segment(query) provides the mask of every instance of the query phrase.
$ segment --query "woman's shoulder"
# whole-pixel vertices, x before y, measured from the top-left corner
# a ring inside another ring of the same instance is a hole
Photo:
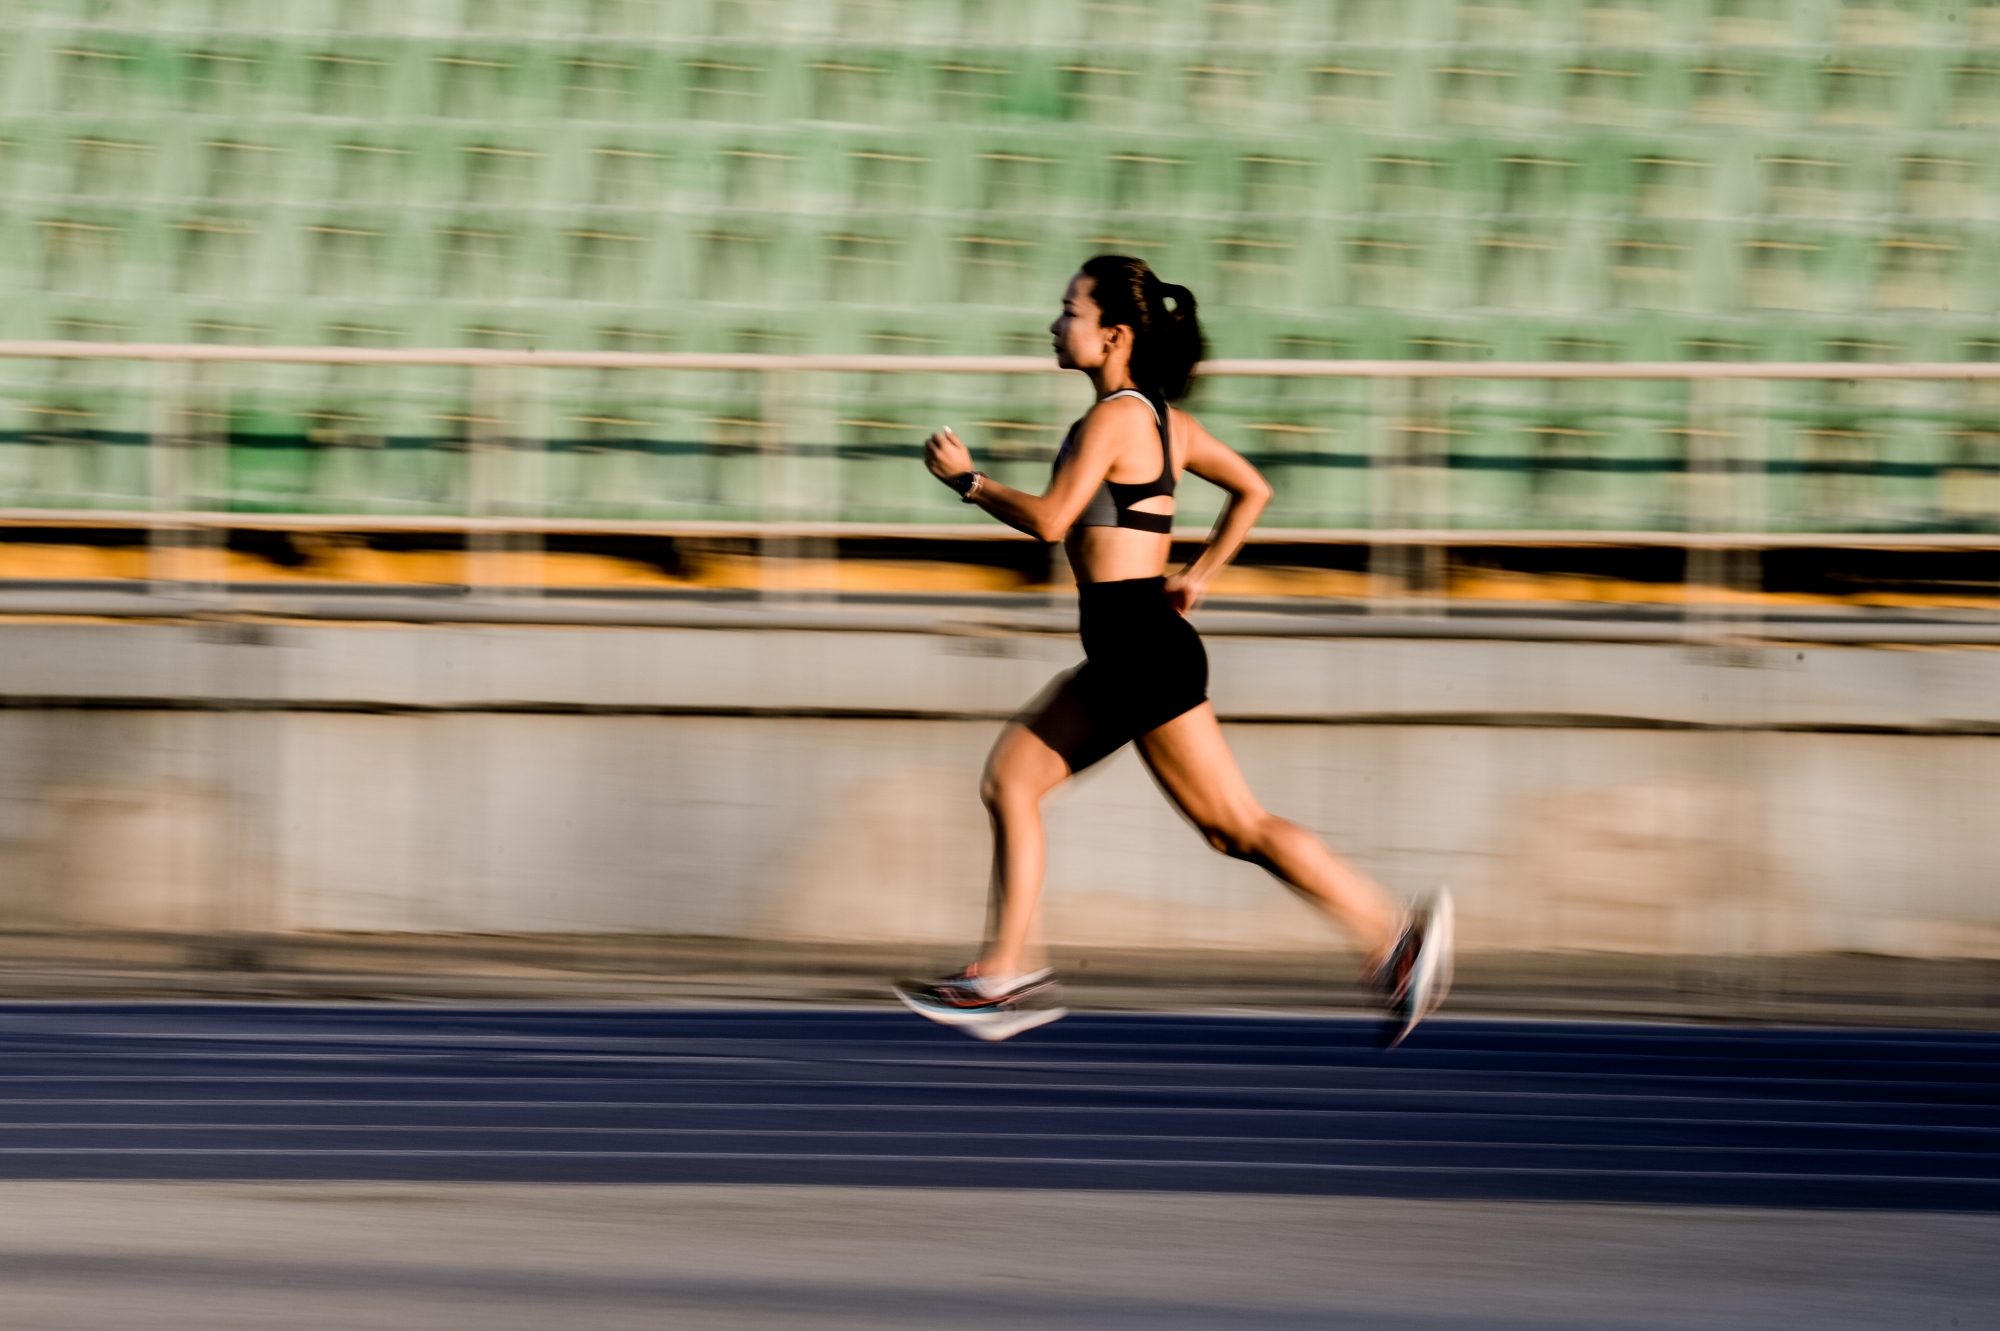
[[[1110,420],[1138,419],[1157,420],[1152,404],[1144,397],[1135,392],[1122,392],[1099,400],[1093,405],[1086,416]]]
[[[1199,437],[1210,437],[1198,419],[1191,413],[1178,406],[1169,404],[1168,409],[1169,418],[1177,438],[1184,436],[1191,439]]]
[[[1147,432],[1156,431],[1158,419],[1151,405],[1142,396],[1124,395],[1102,399],[1095,403],[1071,429],[1079,433],[1088,427],[1093,434],[1108,429],[1117,434],[1139,431],[1142,427]]]

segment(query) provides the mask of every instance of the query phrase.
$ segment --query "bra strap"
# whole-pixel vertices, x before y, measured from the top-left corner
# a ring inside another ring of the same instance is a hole
[[[1160,406],[1149,397],[1138,390],[1129,388],[1115,391],[1100,399],[1100,404],[1121,397],[1129,396],[1138,398],[1146,403],[1156,416],[1156,422],[1162,422]]]
[[[1124,396],[1136,397],[1147,403],[1156,418],[1156,425],[1160,434],[1163,453],[1163,465],[1162,478],[1172,476],[1172,449],[1168,418],[1162,404],[1139,390],[1129,388],[1114,391],[1099,400],[1099,404]]]

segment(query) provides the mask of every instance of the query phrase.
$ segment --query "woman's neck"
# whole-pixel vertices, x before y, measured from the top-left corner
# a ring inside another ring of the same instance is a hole
[[[1094,385],[1097,399],[1101,400],[1114,393],[1126,390],[1137,390],[1138,386],[1132,377],[1127,364],[1117,364],[1088,369],[1084,371]]]

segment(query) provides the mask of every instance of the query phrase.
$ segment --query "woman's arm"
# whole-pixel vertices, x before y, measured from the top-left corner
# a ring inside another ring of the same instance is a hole
[[[1191,436],[1185,470],[1227,491],[1230,496],[1201,554],[1166,582],[1169,599],[1185,615],[1199,605],[1216,575],[1234,558],[1272,496],[1272,487],[1249,461],[1225,445],[1188,417]]]
[[[1097,405],[1078,426],[1070,454],[1053,477],[1047,491],[1040,496],[1003,485],[988,476],[980,481],[971,501],[996,518],[1047,543],[1062,540],[1089,503],[1134,431],[1142,428],[1155,439],[1158,432],[1149,406],[1128,397]],[[974,470],[970,452],[949,428],[931,435],[925,442],[925,462],[932,475],[947,483]]]

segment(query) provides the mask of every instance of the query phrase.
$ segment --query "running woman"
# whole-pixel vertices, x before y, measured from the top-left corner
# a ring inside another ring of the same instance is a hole
[[[926,439],[926,465],[935,477],[996,518],[1042,541],[1063,541],[1077,580],[1084,665],[1059,677],[1004,729],[989,757],[981,792],[992,822],[998,908],[992,937],[974,965],[937,980],[899,982],[895,992],[916,1012],[985,1040],[1001,1040],[1062,1016],[1050,970],[1029,961],[1030,927],[1042,886],[1046,851],[1040,804],[1055,787],[1132,741],[1165,794],[1218,852],[1261,866],[1345,929],[1366,948],[1364,979],[1389,1010],[1383,1043],[1396,1044],[1441,1000],[1450,975],[1451,915],[1448,895],[1405,915],[1368,876],[1331,853],[1312,833],[1261,808],[1234,761],[1207,696],[1207,659],[1188,616],[1240,547],[1273,493],[1257,469],[1170,402],[1184,396],[1204,348],[1193,295],[1184,287],[1163,282],[1138,258],[1100,255],[1070,280],[1051,332],[1060,367],[1085,373],[1095,387],[1097,404],[1072,427],[1056,458],[1050,485],[1040,496],[1010,488],[977,471],[967,447],[947,428]],[[1229,493],[1222,515],[1197,559],[1167,576],[1176,483],[1185,470]]]

